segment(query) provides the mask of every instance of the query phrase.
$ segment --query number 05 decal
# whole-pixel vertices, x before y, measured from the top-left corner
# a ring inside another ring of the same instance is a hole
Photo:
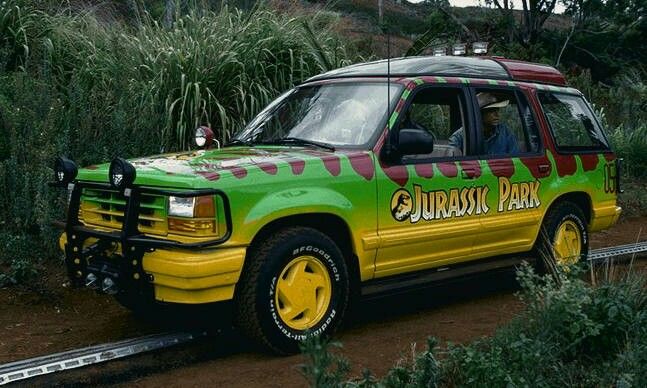
[[[617,171],[615,163],[606,163],[604,170],[604,189],[605,193],[614,193],[617,189],[616,185],[617,179]]]

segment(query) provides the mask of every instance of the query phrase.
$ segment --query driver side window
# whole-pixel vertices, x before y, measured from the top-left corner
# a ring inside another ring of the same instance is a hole
[[[399,129],[414,129],[423,130],[431,134],[434,139],[433,151],[427,154],[407,155],[403,156],[404,162],[425,159],[438,159],[458,157],[466,154],[467,146],[467,139],[465,114],[462,89],[449,87],[431,87],[420,90],[416,93],[412,102],[407,111],[405,111]]]

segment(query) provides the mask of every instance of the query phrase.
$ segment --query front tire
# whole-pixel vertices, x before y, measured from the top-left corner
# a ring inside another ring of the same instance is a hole
[[[114,298],[121,306],[126,308],[139,318],[146,320],[154,320],[163,315],[164,305],[152,299],[148,299],[141,295],[130,292],[122,291],[114,295]]]
[[[572,202],[565,201],[557,204],[548,211],[541,228],[537,243],[538,265],[540,272],[553,272],[566,269],[580,262],[585,261],[588,255],[589,245],[588,230],[585,216],[581,208]]]
[[[308,335],[329,335],[337,328],[343,317],[348,304],[349,292],[349,278],[346,264],[339,248],[329,237],[315,229],[304,227],[291,227],[279,231],[252,249],[238,285],[235,298],[235,323],[247,335],[263,346],[278,354],[292,354],[299,350],[298,343]]]

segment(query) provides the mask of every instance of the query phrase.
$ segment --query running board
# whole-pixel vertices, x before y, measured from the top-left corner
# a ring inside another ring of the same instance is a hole
[[[362,297],[380,296],[380,294],[397,292],[398,291],[405,291],[427,285],[435,282],[472,275],[495,271],[505,270],[520,264],[524,261],[534,262],[535,258],[517,257],[508,257],[503,259],[500,258],[472,263],[440,267],[418,272],[414,272],[401,275],[392,276],[387,278],[371,280],[366,282],[362,285],[361,292]]]
[[[488,259],[451,266],[440,267],[418,272],[413,272],[402,275],[397,275],[386,278],[371,280],[364,283],[361,289],[361,295],[369,297],[387,293],[402,292],[436,282],[494,271],[504,270],[520,264],[525,260],[531,262],[537,259],[530,257],[508,257]],[[588,261],[592,264],[611,258],[623,258],[647,252],[647,241],[604,248],[589,251]]]

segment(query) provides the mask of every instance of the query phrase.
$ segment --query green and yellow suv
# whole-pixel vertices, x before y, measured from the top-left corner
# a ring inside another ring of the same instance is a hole
[[[295,352],[299,341],[309,334],[332,333],[342,320],[350,298],[388,292],[454,276],[460,276],[516,263],[530,252],[548,251],[561,266],[587,257],[588,233],[610,227],[621,213],[616,204],[619,165],[598,120],[580,92],[566,86],[564,77],[553,67],[498,58],[449,56],[404,58],[354,65],[317,76],[278,97],[221,149],[209,149],[213,133],[203,126],[196,133],[196,142],[205,149],[129,160],[120,159],[79,169],[69,159],[59,158],[54,169],[58,184],[69,189],[68,218],[59,244],[65,252],[68,273],[74,284],[92,287],[114,295],[121,303],[134,309],[151,302],[199,304],[232,300],[236,325],[251,338],[279,353]]]

